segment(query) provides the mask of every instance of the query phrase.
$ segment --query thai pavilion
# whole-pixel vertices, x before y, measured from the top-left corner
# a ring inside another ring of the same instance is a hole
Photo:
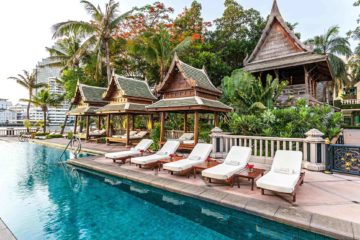
[[[249,72],[258,77],[261,77],[264,82],[268,74],[281,80],[287,80],[289,84],[280,97],[280,102],[285,102],[292,98],[296,99],[301,98],[306,98],[309,103],[329,102],[330,95],[326,87],[328,82],[333,80],[332,72],[329,66],[327,56],[314,53],[309,47],[304,45],[294,33],[290,30],[280,13],[276,0],[274,0],[271,12],[266,26],[259,41],[256,46],[251,55],[244,60],[244,70]]]
[[[145,106],[152,104],[157,99],[152,93],[146,81],[132,79],[117,75],[113,75],[111,81],[102,96],[104,101],[108,101],[109,103],[96,111],[98,114],[107,115],[107,121],[106,127],[107,131],[107,142],[121,142],[129,145],[131,141],[130,131],[134,130],[135,116],[149,116],[149,121],[152,125],[152,113],[146,110]],[[126,134],[123,136],[112,136],[110,120],[116,115],[127,118],[124,122],[126,123]]]
[[[81,84],[78,81],[76,88],[74,96],[71,102],[72,105],[76,107],[67,113],[70,116],[75,116],[74,130],[74,134],[78,133],[77,132],[78,120],[84,117],[86,118],[86,133],[85,138],[89,140],[90,118],[96,116],[98,117],[98,127],[99,131],[102,128],[101,123],[101,115],[97,115],[96,112],[99,108],[104,106],[108,103],[102,99],[102,96],[106,89],[106,88],[92,86]]]
[[[214,114],[214,123],[217,127],[219,113],[223,113],[232,111],[232,108],[222,103],[218,100],[222,93],[222,92],[213,85],[208,76],[204,68],[200,69],[195,68],[181,61],[175,54],[166,77],[157,87],[157,93],[160,94],[161,99],[153,104],[146,107],[148,111],[160,113],[161,128],[160,133],[160,144],[165,143],[165,121],[166,113],[181,113],[184,117],[184,132],[188,132],[187,125],[187,120],[188,114],[194,114],[194,141],[190,144],[181,144],[180,149],[192,149],[199,140],[199,114],[204,113],[210,113]]]

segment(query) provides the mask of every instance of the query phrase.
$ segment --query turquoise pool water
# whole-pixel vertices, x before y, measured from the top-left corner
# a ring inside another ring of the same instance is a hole
[[[115,239],[217,239],[280,239],[328,239],[321,236],[216,205],[156,189],[132,182],[105,176],[89,174],[88,172],[65,170],[64,165],[55,164],[62,151],[61,150],[28,143],[9,143],[0,141],[0,216],[14,233],[18,239]]]

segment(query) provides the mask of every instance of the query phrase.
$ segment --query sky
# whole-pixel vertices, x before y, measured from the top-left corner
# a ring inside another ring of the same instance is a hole
[[[48,56],[45,47],[51,46],[53,42],[51,26],[56,23],[68,20],[85,20],[89,19],[79,0],[8,0],[1,3],[2,12],[0,15],[0,28],[2,32],[0,39],[0,98],[6,98],[10,100],[14,103],[18,102],[18,98],[27,98],[27,91],[7,77],[15,76],[25,70],[31,71],[40,60]],[[356,20],[360,12],[360,8],[353,7],[354,0],[278,0],[278,4],[283,17],[287,21],[293,23],[298,23],[296,31],[301,33],[302,41],[325,32],[330,26],[337,25],[341,27],[341,34],[345,35],[346,32],[356,27]],[[202,14],[205,21],[211,21],[222,16],[224,8],[224,0],[198,0],[202,5]],[[272,0],[237,0],[240,4],[246,8],[254,8],[260,12],[264,18],[270,13]],[[135,6],[143,6],[154,2],[157,0],[119,0],[120,4],[120,11],[124,12]],[[172,6],[175,10],[175,14],[180,13],[185,6],[190,6],[192,0],[163,0],[166,6]],[[92,2],[103,6],[106,0],[89,0]]]

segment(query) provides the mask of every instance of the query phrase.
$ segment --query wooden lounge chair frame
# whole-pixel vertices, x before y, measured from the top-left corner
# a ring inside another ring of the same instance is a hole
[[[301,186],[302,186],[304,182],[305,172],[301,172],[300,175],[300,177],[295,187],[293,192],[291,193],[286,193],[270,190],[257,187],[260,189],[261,189],[261,194],[264,195],[265,195],[265,190],[271,191],[275,193],[291,195],[292,197],[292,202],[295,203],[296,201],[296,192],[300,185]]]

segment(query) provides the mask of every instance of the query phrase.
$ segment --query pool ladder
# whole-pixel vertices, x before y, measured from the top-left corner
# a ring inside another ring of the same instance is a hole
[[[82,148],[81,139],[79,137],[75,136],[73,136],[70,140],[69,142],[62,153],[59,159],[60,162],[63,156],[70,147],[71,150],[73,151],[71,151],[74,156],[75,160],[77,158],[80,153]]]

